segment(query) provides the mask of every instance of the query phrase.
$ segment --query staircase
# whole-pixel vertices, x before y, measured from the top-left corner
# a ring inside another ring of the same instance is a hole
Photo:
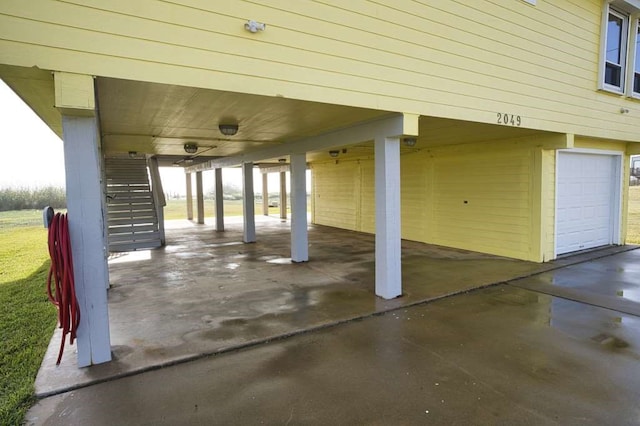
[[[154,197],[149,182],[146,158],[106,158],[105,162],[107,189],[107,207],[108,215],[107,220],[109,248],[109,252],[120,252],[155,248],[163,245],[162,228],[159,224]]]

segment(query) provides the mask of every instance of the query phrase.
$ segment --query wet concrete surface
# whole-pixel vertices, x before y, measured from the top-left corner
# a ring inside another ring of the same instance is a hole
[[[270,218],[258,218],[258,243],[241,244],[241,223],[229,219],[225,233],[216,233],[210,224],[198,225],[185,221],[168,222],[167,235],[168,245],[162,249],[121,255],[110,260],[110,278],[112,286],[109,292],[110,325],[114,361],[84,369],[77,369],[73,347],[68,347],[61,365],[54,366],[60,337],[54,334],[36,381],[36,395],[45,396],[105,381],[262,343],[271,340],[322,329],[356,319],[506,281],[626,250],[630,247],[617,247],[545,264],[526,262],[459,250],[403,241],[403,297],[387,301],[374,296],[374,237],[370,235],[318,226],[310,226],[310,263],[292,264],[288,258],[290,243],[289,224]]]
[[[630,314],[640,316],[640,250],[634,250],[612,256],[573,265],[563,268],[512,281],[512,285],[541,292]]]
[[[241,221],[227,220],[227,230],[222,233],[215,232],[211,225],[196,225],[187,221],[167,222],[167,246],[161,249],[120,255],[110,260],[109,312],[114,362],[83,369],[77,369],[73,347],[68,348],[60,366],[55,366],[59,336],[54,335],[36,382],[36,393],[40,396],[102,380],[173,363],[273,338],[367,315],[413,302],[457,292],[536,271],[538,265],[480,254],[407,242],[403,246],[405,256],[403,269],[405,297],[386,302],[374,296],[374,236],[324,227],[310,227],[310,263],[291,264],[289,223],[258,216],[258,243],[243,245]]]
[[[288,338],[95,385],[43,399],[27,414],[27,424],[61,425],[164,424],[336,424],[477,424],[628,425],[640,423],[640,376],[637,372],[640,359],[640,318],[507,285],[498,285]]]

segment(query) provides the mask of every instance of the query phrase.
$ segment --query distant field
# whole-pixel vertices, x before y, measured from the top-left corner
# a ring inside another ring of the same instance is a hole
[[[167,204],[164,210],[164,215],[166,220],[181,219],[186,219],[187,217],[186,199],[177,200],[173,199],[174,200],[167,200]],[[243,214],[242,209],[242,200],[224,200],[224,212],[225,216],[240,216]],[[204,200],[205,217],[210,217],[215,216],[215,207],[214,200],[208,200]],[[261,202],[255,204],[255,210],[256,214],[260,214],[262,211],[262,205]],[[269,208],[269,213],[274,215],[279,214],[279,207]],[[194,214],[194,218],[197,214],[197,210],[195,199],[193,202]]]
[[[42,214],[42,210],[19,210],[17,211],[8,211],[0,212],[0,229],[4,229],[20,227],[36,226],[40,226],[44,232]]]

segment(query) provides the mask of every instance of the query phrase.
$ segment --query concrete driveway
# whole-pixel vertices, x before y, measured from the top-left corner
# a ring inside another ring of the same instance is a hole
[[[42,399],[28,413],[27,424],[109,424],[528,424],[640,424],[640,317],[624,312],[637,307],[640,284],[640,250],[634,250],[564,267],[525,278],[355,320],[160,369],[111,380]],[[616,310],[616,298],[620,299],[621,310]],[[565,299],[568,288],[574,300]],[[551,295],[556,290],[562,297]]]

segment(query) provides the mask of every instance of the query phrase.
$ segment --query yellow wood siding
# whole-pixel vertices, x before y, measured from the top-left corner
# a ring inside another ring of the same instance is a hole
[[[406,239],[530,260],[541,261],[540,242],[533,244],[534,191],[540,197],[540,189],[532,185],[532,174],[535,170],[534,153],[542,151],[534,145],[519,140],[514,142],[485,143],[466,146],[441,147],[406,154],[401,157],[402,237]],[[357,161],[313,164],[315,183],[315,223],[371,233],[375,231],[374,164],[369,158]],[[349,185],[340,183],[355,180],[352,174],[345,174],[345,168],[360,176],[361,195],[349,193]],[[345,218],[342,213],[359,211],[359,218]],[[539,224],[535,236],[540,239]],[[328,199],[338,204],[324,204]],[[331,191],[345,192],[331,195]]]
[[[483,151],[469,150],[460,153],[450,154],[444,151],[434,159],[434,188],[432,202],[435,207],[432,243],[524,259],[531,258],[531,225],[532,205],[531,183],[532,163],[532,150],[527,148],[512,149]]]
[[[357,231],[360,230],[358,224],[360,216],[359,212],[360,182],[360,171],[357,163],[343,163],[336,164],[325,164],[321,166],[313,166],[313,195],[314,199],[313,208],[313,216],[315,223]],[[333,206],[329,209],[320,207],[322,206]]]
[[[417,241],[539,262],[553,260],[555,244],[556,150],[544,148],[558,139],[556,135],[537,135],[537,136],[474,144],[441,146],[402,154],[401,162],[402,238]],[[374,183],[374,161],[370,158],[357,160],[319,163],[313,165],[315,181],[323,184],[315,186],[315,223],[371,233],[375,232]],[[576,137],[575,148],[608,151],[625,151],[626,145],[621,143]],[[626,233],[627,190],[624,186],[622,198],[621,236],[623,240]],[[347,182],[358,182],[361,194],[349,192],[353,186]],[[628,182],[629,168],[625,167],[623,182]],[[628,164],[629,158],[625,153],[623,163]],[[353,211],[358,217],[348,218]],[[326,204],[327,199],[338,204]]]
[[[640,103],[596,91],[600,29],[601,1],[544,0],[533,6],[521,1],[480,0],[435,2],[340,0],[309,1],[267,0],[262,1],[184,0],[169,3],[151,0],[72,0],[64,2],[49,0],[5,0],[0,3],[0,63],[53,70],[277,96],[474,121],[495,123],[497,112],[521,115],[523,127],[640,142],[637,130]],[[267,30],[253,35],[242,28],[248,18],[267,23]],[[630,110],[629,114],[619,114],[621,106]]]
[[[543,161],[542,166],[542,197],[543,201],[542,208],[542,213],[543,223],[541,227],[542,231],[542,245],[543,251],[541,261],[547,261],[553,259],[555,250],[555,196],[556,190],[555,185],[556,163],[556,150],[542,150],[542,157]]]

